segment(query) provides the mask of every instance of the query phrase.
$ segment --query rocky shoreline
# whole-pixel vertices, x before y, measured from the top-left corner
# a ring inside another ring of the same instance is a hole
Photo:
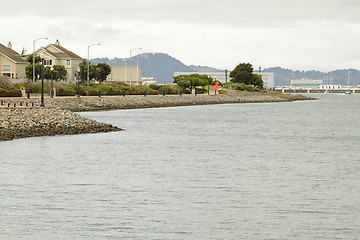
[[[0,109],[1,116],[0,135],[0,141],[6,141],[21,138],[41,136],[66,135],[89,133],[107,132],[114,131],[120,131],[121,129],[113,125],[98,122],[90,119],[85,118],[76,113],[74,113],[69,110],[57,108],[6,108]]]
[[[302,100],[309,100],[313,98],[300,95],[293,95],[273,93],[251,92],[241,92],[241,93],[229,91],[227,94],[209,95],[204,94],[200,95],[176,95],[138,96],[140,95],[126,96],[80,97],[61,97],[52,99],[48,98],[45,99],[45,107],[40,108],[40,98],[0,98],[0,141],[6,141],[21,138],[40,136],[46,136],[106,132],[123,130],[121,128],[82,117],[78,114],[73,112],[104,110],[123,109],[146,108],[197,105],[235,103],[266,102],[278,102]]]

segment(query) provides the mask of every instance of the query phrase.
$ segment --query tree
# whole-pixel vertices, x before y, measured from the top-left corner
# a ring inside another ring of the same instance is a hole
[[[187,75],[181,75],[177,76],[173,78],[173,82],[175,83],[184,91],[188,88],[189,88],[191,84],[190,81],[189,76]]]
[[[63,65],[54,65],[53,68],[54,68],[53,73],[53,79],[60,79],[65,80],[67,75],[67,71]]]
[[[108,64],[104,63],[100,63],[96,65],[97,75],[96,73],[97,77],[97,81],[98,80],[101,82],[106,81],[107,77],[111,72],[111,66]]]
[[[243,83],[247,85],[250,85],[257,86],[262,88],[263,84],[263,82],[260,75],[253,74],[253,69],[252,64],[248,63],[240,63],[230,74],[231,82],[239,83]]]
[[[262,76],[257,74],[253,74],[253,84],[251,84],[260,88],[263,88],[263,83]]]
[[[32,63],[28,65],[25,68],[26,77],[29,79],[33,79],[33,65]],[[38,78],[38,76],[41,76],[41,63],[36,63],[35,66],[35,78]]]
[[[87,62],[84,58],[80,64],[79,63],[80,71],[80,79],[85,80],[87,80]],[[94,64],[89,64],[89,79],[97,79],[97,70]]]
[[[184,90],[185,90],[190,87],[190,88],[198,86],[205,86],[209,84],[213,84],[214,83],[213,78],[207,75],[192,74],[190,75],[180,75],[173,78],[173,82],[175,83]]]

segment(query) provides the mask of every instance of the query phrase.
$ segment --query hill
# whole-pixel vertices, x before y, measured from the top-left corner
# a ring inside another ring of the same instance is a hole
[[[145,53],[132,57],[132,66],[136,66],[137,62],[142,68],[142,75],[145,77],[155,77],[158,83],[166,84],[173,81],[172,80],[174,72],[211,72],[222,71],[215,68],[204,66],[197,66],[193,65],[187,66],[180,61],[164,53]],[[274,72],[275,86],[291,86],[291,79],[300,79],[304,78],[313,79],[325,79],[324,83],[339,85],[347,85],[348,70],[347,69],[331,71],[326,73],[319,71],[306,71],[292,70],[279,67],[273,67],[271,68],[263,69],[264,72]],[[125,66],[125,59],[128,66],[130,62],[128,58],[116,58],[112,59],[104,58],[95,58],[90,61],[95,64],[103,62],[115,66]],[[360,85],[360,71],[353,69],[349,69],[350,85],[353,86]]]
[[[187,66],[180,61],[172,57],[167,54],[161,53],[145,53],[138,55],[134,56],[131,61],[133,66],[136,66],[137,62],[142,68],[142,75],[145,77],[155,77],[158,83],[167,83],[172,82],[174,72],[197,72],[191,67]],[[125,66],[125,59],[129,67],[130,59],[128,58],[116,58],[112,59],[104,58],[97,58],[90,61],[95,64],[102,62],[107,63],[113,66]]]

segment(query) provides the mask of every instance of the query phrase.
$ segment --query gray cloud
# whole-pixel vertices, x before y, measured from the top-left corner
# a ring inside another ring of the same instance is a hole
[[[18,51],[22,46],[32,50],[32,40],[46,35],[50,41],[37,43],[38,46],[52,42],[58,39],[68,48],[86,58],[86,46],[95,42],[101,42],[101,46],[91,49],[91,56],[127,57],[129,50],[135,47],[168,53],[188,64],[211,65],[215,67],[230,68],[242,61],[249,61],[255,65],[270,66],[278,65],[297,68],[314,68],[328,70],[341,66],[356,68],[360,62],[353,47],[360,35],[360,2],[353,0],[255,0],[251,1],[235,0],[212,1],[206,0],[155,0],[151,1],[137,0],[130,1],[120,0],[91,1],[79,0],[48,1],[42,0],[32,1],[18,0],[20,1],[6,3],[8,9],[14,9],[14,11],[4,11],[0,17],[1,21],[7,23],[4,27],[0,40],[4,44],[11,40]]]

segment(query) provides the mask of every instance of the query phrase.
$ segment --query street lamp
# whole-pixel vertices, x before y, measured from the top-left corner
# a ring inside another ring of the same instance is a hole
[[[78,83],[78,87],[77,92],[79,98],[80,96],[80,92],[79,94],[80,89],[79,91],[80,77],[80,68],[78,68],[77,71],[77,77]]]
[[[51,73],[51,86],[50,97],[53,98],[54,96],[53,80],[53,74],[54,68],[55,67],[51,66],[51,71],[50,69]]]
[[[210,76],[206,77],[208,78],[208,95],[210,95],[210,90],[209,92],[210,86],[209,88],[210,84]]]
[[[39,38],[33,41],[33,82],[35,82],[35,42],[39,40],[43,39],[47,40],[49,38]]]
[[[131,77],[132,76],[131,71],[131,67],[132,61],[131,63],[132,55],[132,51],[136,50],[138,50],[136,49],[141,50],[141,48],[135,48],[131,50],[130,51],[130,65],[129,63],[130,71],[130,86],[132,82]]]
[[[100,43],[95,43],[97,44],[92,44],[88,46],[88,53],[87,51],[88,56],[86,57],[88,57],[87,70],[87,84],[89,87],[89,48],[92,46],[96,45],[100,45]]]
[[[40,107],[45,107],[44,102],[44,59],[42,59],[41,64],[42,64],[41,67],[41,102]]]

